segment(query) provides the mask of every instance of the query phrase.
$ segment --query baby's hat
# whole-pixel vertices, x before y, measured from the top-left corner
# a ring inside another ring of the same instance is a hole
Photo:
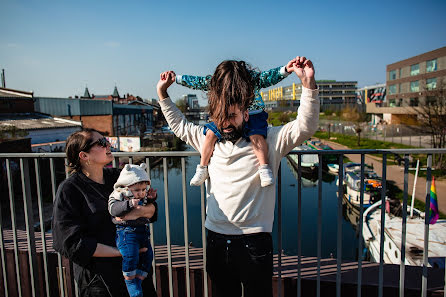
[[[141,163],[140,165],[128,164],[126,164],[122,170],[118,179],[114,186],[115,189],[122,187],[127,187],[140,182],[150,182],[150,179],[146,171],[147,167],[145,163]]]

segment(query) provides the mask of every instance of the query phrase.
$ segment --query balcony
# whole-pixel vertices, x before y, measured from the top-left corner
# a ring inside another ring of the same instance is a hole
[[[289,153],[296,156],[295,160],[297,185],[294,197],[283,197],[284,184],[282,180],[284,168],[280,168],[277,180],[276,222],[277,226],[277,253],[274,258],[274,269],[273,284],[275,296],[390,296],[438,294],[444,289],[444,268],[429,268],[427,252],[423,254],[421,267],[405,265],[406,254],[402,251],[399,265],[385,263],[385,215],[381,212],[379,256],[376,263],[365,261],[361,255],[354,261],[343,259],[342,251],[344,244],[342,231],[344,186],[339,182],[337,200],[336,219],[328,221],[322,214],[323,182],[317,183],[317,224],[313,227],[317,238],[316,257],[305,255],[302,250],[303,237],[302,216],[304,212],[302,184],[302,159],[305,154],[316,154],[320,165],[315,173],[320,182],[322,178],[324,160],[327,155],[333,155],[342,169],[344,155],[354,155],[360,158],[361,168],[357,250],[361,253],[364,248],[363,240],[365,157],[369,154],[381,155],[382,159],[382,188],[379,198],[383,206],[386,202],[387,156],[394,154],[404,155],[404,194],[402,212],[403,221],[401,251],[405,250],[408,194],[409,155],[424,154],[428,155],[427,182],[426,188],[430,188],[431,177],[432,154],[446,154],[446,149],[419,149],[414,150],[376,150],[302,151]],[[45,226],[44,192],[54,199],[57,186],[64,177],[64,153],[39,154],[35,153],[24,154],[4,153],[0,155],[3,170],[5,191],[9,206],[1,205],[10,211],[10,220],[0,220],[1,264],[0,291],[3,296],[77,296],[78,292],[68,260],[55,253],[52,247],[51,233],[42,228],[38,232],[35,225]],[[163,195],[160,195],[160,213],[164,213],[166,244],[155,246],[154,231],[155,225],[151,226],[151,242],[155,249],[154,270],[154,281],[159,296],[211,296],[211,283],[204,268],[206,261],[205,228],[205,190],[203,185],[200,190],[200,202],[196,199],[189,199],[187,193],[186,169],[187,157],[199,155],[195,152],[147,152],[141,153],[115,153],[114,167],[119,166],[120,162],[135,162],[143,161],[149,164],[149,175],[153,170],[154,162],[162,164]],[[179,227],[171,225],[172,213],[181,213],[180,209],[169,209],[170,201],[168,196],[176,194],[169,190],[169,164],[172,160],[180,163],[183,227],[184,245],[171,244],[171,230]],[[200,228],[202,247],[189,246],[191,235],[188,220],[188,209],[192,203],[199,203],[201,218]],[[296,199],[297,209],[295,216],[297,228],[294,233],[283,232],[283,199]],[[327,259],[322,257],[322,248],[325,243],[322,234],[322,223],[336,226],[336,253]],[[297,255],[286,255],[282,252],[284,236],[296,240]],[[425,219],[424,239],[429,238],[429,219]],[[429,240],[425,240],[423,250],[428,251]],[[341,169],[338,174],[339,181],[345,178]],[[50,176],[46,181],[41,178],[46,175]],[[429,205],[428,194],[425,205]],[[18,224],[22,216],[24,222]]]

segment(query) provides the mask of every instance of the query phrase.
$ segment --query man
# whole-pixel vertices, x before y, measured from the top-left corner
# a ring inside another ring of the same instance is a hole
[[[210,178],[206,181],[207,201],[207,216],[205,226],[208,232],[207,239],[207,270],[212,281],[214,296],[223,297],[241,296],[242,282],[246,297],[272,296],[273,251],[271,235],[274,217],[275,199],[275,187],[261,187],[257,169],[258,162],[252,148],[252,144],[242,137],[244,124],[249,118],[247,107],[254,94],[245,97],[246,90],[244,86],[249,86],[249,77],[243,82],[238,81],[247,75],[237,67],[224,73],[214,74],[213,77],[221,77],[222,83],[211,84],[211,91],[210,100],[218,100],[210,102],[211,107],[221,110],[217,113],[210,111],[222,132],[224,141],[217,143],[208,168]],[[318,129],[319,103],[312,62],[304,57],[297,57],[292,69],[303,83],[302,95],[297,119],[281,127],[269,127],[266,140],[268,147],[268,159],[273,172],[276,177],[281,159],[294,148],[310,137]],[[173,132],[180,138],[200,152],[204,141],[203,128],[188,122],[168,96],[167,89],[176,80],[172,70],[161,74],[161,78],[157,86],[157,90],[162,111]],[[218,90],[226,88],[222,93],[227,97],[219,96]],[[231,80],[236,83],[228,84]]]

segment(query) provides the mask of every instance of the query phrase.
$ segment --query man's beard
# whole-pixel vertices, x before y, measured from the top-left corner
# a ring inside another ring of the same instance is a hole
[[[245,122],[244,120],[242,124],[238,128],[234,127],[236,126],[230,125],[222,129],[223,130],[225,129],[232,128],[232,131],[230,132],[223,132],[222,130],[221,136],[222,136],[222,140],[226,141],[230,141],[233,143],[234,143],[244,135],[243,130],[244,130]]]

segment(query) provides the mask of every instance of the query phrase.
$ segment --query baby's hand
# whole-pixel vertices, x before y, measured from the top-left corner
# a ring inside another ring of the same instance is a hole
[[[134,208],[138,205],[140,200],[138,199],[133,198],[133,199],[130,200],[131,207]]]
[[[146,196],[148,199],[155,200],[157,199],[157,190],[152,188],[151,187],[148,191]]]

